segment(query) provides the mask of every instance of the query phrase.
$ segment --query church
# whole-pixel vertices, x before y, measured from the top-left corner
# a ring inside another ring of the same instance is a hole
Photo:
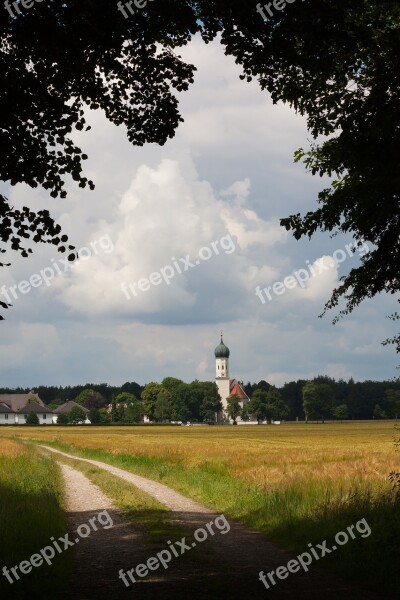
[[[223,411],[218,416],[218,422],[231,422],[227,414],[227,400],[234,395],[238,396],[242,407],[249,402],[249,398],[239,383],[236,379],[230,379],[229,364],[230,351],[223,341],[223,334],[221,331],[221,340],[219,345],[215,348],[216,374],[215,379],[221,399],[223,407]],[[239,417],[237,421],[241,420]]]

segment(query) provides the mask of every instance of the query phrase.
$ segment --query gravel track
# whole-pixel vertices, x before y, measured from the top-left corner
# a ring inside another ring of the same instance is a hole
[[[187,550],[184,556],[172,559],[167,570],[161,567],[127,588],[117,576],[121,567],[125,572],[169,547],[166,542],[156,547],[145,534],[130,523],[125,513],[114,506],[112,500],[106,496],[79,471],[61,464],[66,484],[66,507],[72,531],[102,510],[107,510],[115,523],[111,529],[100,529],[75,545],[76,558],[69,589],[59,600],[116,600],[130,598],[137,600],[174,600],[188,597],[192,600],[221,600],[227,598],[231,600],[275,598],[301,600],[371,600],[392,599],[388,594],[376,594],[340,579],[333,574],[311,565],[309,571],[292,574],[285,580],[277,580],[277,584],[267,590],[258,579],[259,571],[268,572],[296,557],[267,541],[262,534],[230,519],[230,531],[224,535],[214,527],[215,535],[207,538],[198,549]],[[171,521],[193,531],[216,519],[219,514],[185,497],[164,485],[99,461],[81,458],[41,445],[50,452],[94,465],[132,484],[155,498],[169,509]],[[194,538],[190,537],[186,540],[191,545]],[[307,551],[307,541],[303,547]]]

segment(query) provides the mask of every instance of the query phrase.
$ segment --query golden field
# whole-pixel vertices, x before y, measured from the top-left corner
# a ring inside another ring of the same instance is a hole
[[[399,508],[400,494],[393,491],[387,475],[392,471],[400,471],[400,455],[393,442],[400,434],[395,422],[376,421],[317,424],[294,423],[272,426],[237,426],[173,427],[133,426],[5,427],[0,429],[0,447],[7,453],[16,452],[12,440],[29,443],[44,443],[79,456],[100,460],[165,484],[221,513],[261,532],[271,540],[292,552],[303,552],[306,544],[334,538],[335,534],[362,519],[367,521],[373,533],[368,539],[357,539],[342,547],[340,552],[324,559],[324,566],[386,593],[398,590],[400,585],[399,560],[400,513]],[[115,482],[118,494],[122,493],[121,483]],[[20,458],[13,461],[15,471]]]
[[[21,455],[24,451],[24,447],[20,444],[12,440],[6,439],[1,439],[0,446],[0,458],[15,458]]]
[[[187,468],[210,466],[267,490],[303,481],[322,481],[340,483],[345,488],[359,484],[367,483],[387,485],[387,476],[390,471],[399,470],[400,454],[395,451],[393,440],[400,435],[395,422],[349,422],[330,424],[284,424],[279,426],[169,427],[55,427],[51,426],[31,428],[24,427],[4,428],[0,430],[0,439],[6,436],[35,441],[63,443],[77,450],[102,450],[114,454],[125,454],[162,459],[172,465],[180,464]],[[10,442],[2,439],[0,448],[5,444],[11,450]]]

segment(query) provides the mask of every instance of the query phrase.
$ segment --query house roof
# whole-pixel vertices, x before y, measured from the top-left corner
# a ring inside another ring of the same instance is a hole
[[[12,410],[16,412],[23,408],[28,403],[29,399],[33,398],[35,403],[42,406],[45,406],[43,402],[39,397],[37,393],[32,391],[26,394],[0,394],[0,403],[4,403],[8,405]]]
[[[15,414],[13,410],[6,404],[2,402],[0,402],[0,413],[4,414],[8,414],[10,413]]]
[[[73,408],[77,407],[82,409],[85,413],[89,413],[89,410],[85,407],[73,401],[69,401],[58,407],[53,411],[55,414],[66,413],[70,411]]]
[[[49,409],[45,406],[35,403],[31,403],[27,404],[18,410],[19,413],[23,413],[28,414],[31,412],[43,414],[53,414],[53,411]]]
[[[230,383],[230,397],[236,394],[242,401],[244,399],[249,400],[249,398],[239,383],[235,380],[231,380]]]

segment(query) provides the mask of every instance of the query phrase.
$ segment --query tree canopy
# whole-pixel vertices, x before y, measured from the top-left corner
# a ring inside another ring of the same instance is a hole
[[[240,403],[240,399],[238,395],[234,394],[228,398],[227,403],[227,411],[228,417],[229,417],[233,420],[233,424],[236,425],[237,423],[236,419],[239,417],[242,408]]]
[[[84,410],[79,407],[75,406],[68,412],[69,422],[70,422],[74,424],[85,422],[86,418],[86,414]]]
[[[105,400],[99,392],[92,389],[83,389],[75,399],[76,403],[81,405],[88,409],[95,408],[102,408],[105,404]]]
[[[334,398],[334,394],[331,386],[327,383],[317,383],[314,381],[306,383],[303,389],[303,404],[306,420],[314,418],[319,419],[324,423],[324,419],[328,417],[332,413]]]
[[[310,147],[295,154],[314,175],[332,177],[331,185],[320,192],[318,208],[301,217],[300,213],[282,218],[281,222],[297,239],[321,231],[351,233],[357,242],[366,239],[374,245],[359,267],[351,270],[334,292],[325,309],[336,307],[343,296],[348,301],[337,317],[350,311],[364,299],[383,291],[395,294],[399,291],[400,240],[399,177],[400,115],[400,56],[399,52],[400,4],[392,0],[307,0],[291,3],[264,21],[252,0],[221,0],[212,4],[207,0],[166,0],[148,3],[125,18],[109,0],[70,0],[64,3],[34,3],[32,7],[14,14],[4,11],[0,24],[1,42],[0,144],[2,148],[0,179],[15,185],[21,181],[32,187],[42,186],[54,197],[66,197],[65,183],[69,175],[81,187],[95,187],[82,170],[87,154],[72,141],[73,131],[86,132],[85,108],[100,109],[114,125],[125,125],[129,142],[140,146],[147,143],[163,144],[173,136],[182,119],[176,93],[189,89],[196,67],[185,63],[175,51],[199,33],[207,43],[219,36],[225,50],[243,69],[242,79],[257,79],[263,90],[268,90],[274,102],[283,101],[305,116],[313,140]],[[31,250],[26,241],[51,243],[74,260],[74,248],[47,211],[33,212],[28,206],[17,210],[2,196],[0,200],[0,251],[10,248],[26,256]]]
[[[327,418],[363,420],[373,418],[377,403],[388,417],[394,419],[400,417],[400,380],[382,381],[371,381],[337,380],[325,375],[320,375],[310,380],[299,380],[286,383],[280,387],[274,387],[264,381],[253,384],[249,382],[242,387],[250,391],[251,401],[245,405],[245,414],[260,421],[267,419],[304,420],[303,399],[303,390],[308,383],[315,385],[325,384],[325,392],[331,397],[329,410],[325,414]],[[189,383],[170,377],[163,379],[161,384],[151,383],[145,394],[148,398],[151,411],[157,400],[158,393],[164,388],[171,393],[172,412],[171,421],[215,422],[215,414],[223,409],[216,382],[207,381],[201,382],[196,380]],[[49,408],[54,408],[75,395],[70,390],[102,390],[106,397],[111,390],[115,401],[127,386],[114,387],[104,383],[72,387],[39,386],[36,391]],[[123,395],[123,399],[130,399],[124,411],[122,404],[118,407],[121,412],[121,422],[142,422],[144,411],[147,415],[150,410],[145,410],[143,400],[132,401],[132,396]],[[92,423],[91,414],[101,415],[101,422],[109,422],[111,416],[108,408],[92,408],[88,417]],[[28,394],[31,388],[0,388],[0,394],[21,393]],[[109,397],[105,402],[111,405],[113,397]],[[133,383],[131,385],[143,389],[139,384]],[[176,389],[170,389],[171,382]],[[321,418],[320,414],[315,418]]]

